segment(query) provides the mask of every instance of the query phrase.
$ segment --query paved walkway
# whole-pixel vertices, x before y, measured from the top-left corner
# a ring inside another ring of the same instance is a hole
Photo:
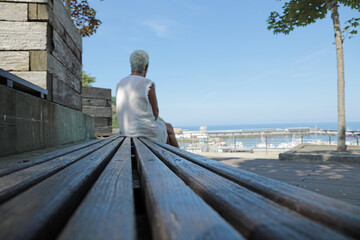
[[[337,152],[337,145],[316,145],[302,144],[296,147],[295,147],[288,151],[280,154],[279,157],[282,160],[302,161],[300,162],[309,161],[313,161],[334,162],[356,162],[360,163],[360,146],[347,146],[347,152]]]
[[[360,163],[319,163],[287,161],[275,159],[260,159],[236,156],[232,157],[228,154],[224,156],[206,154],[206,157],[211,158],[232,166],[237,167],[268,177],[282,181],[292,185],[306,189],[331,197],[353,204],[360,206]]]

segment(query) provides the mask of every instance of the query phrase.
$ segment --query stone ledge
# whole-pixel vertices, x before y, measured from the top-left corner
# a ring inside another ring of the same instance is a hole
[[[287,160],[303,162],[342,162],[340,163],[347,162],[356,162],[360,163],[360,146],[348,146],[347,152],[337,152],[336,149],[337,146],[333,145],[310,145],[302,144],[286,152],[279,154],[279,160]]]

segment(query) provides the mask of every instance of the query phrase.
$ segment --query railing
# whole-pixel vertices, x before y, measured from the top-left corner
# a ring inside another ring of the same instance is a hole
[[[44,99],[47,94],[48,96],[48,91],[21,78],[4,70],[0,68],[0,84],[5,85],[11,88],[25,92],[32,95],[40,97]]]
[[[307,132],[288,133],[290,132],[272,131],[267,131],[255,133],[247,132],[249,134],[240,134],[235,132],[227,131],[227,134],[222,134],[217,136],[212,133],[208,134],[206,131],[201,135],[190,135],[178,134],[177,137],[180,147],[186,150],[194,152],[237,152],[259,150],[288,150],[300,144],[332,145],[337,145],[337,137],[336,135],[337,131],[333,130],[312,129],[314,130]],[[360,131],[346,131],[346,145],[355,145],[359,146]]]

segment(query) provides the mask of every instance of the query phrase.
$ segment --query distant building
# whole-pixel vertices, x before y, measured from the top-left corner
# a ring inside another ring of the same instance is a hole
[[[199,131],[203,131],[201,132],[207,131],[207,126],[200,126],[199,129]]]

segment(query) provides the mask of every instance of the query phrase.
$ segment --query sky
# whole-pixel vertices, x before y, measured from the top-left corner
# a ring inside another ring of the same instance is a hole
[[[155,82],[157,95],[161,117],[175,126],[283,123],[337,122],[337,81],[336,56],[332,21],[329,13],[326,18],[304,28],[297,28],[288,35],[275,35],[267,29],[267,19],[271,11],[280,11],[283,1],[269,0],[248,1],[230,0],[138,0],[127,1],[105,0],[89,0],[90,6],[97,10],[97,17],[103,22],[96,34],[88,38],[83,38],[83,70],[97,78],[93,87],[110,88],[114,97],[116,85],[121,79],[130,74],[129,56],[134,50],[141,49],[147,51],[150,57],[149,69],[147,77]],[[346,122],[360,121],[360,34],[352,39],[344,40]],[[359,12],[340,7],[339,11],[341,24],[353,17],[360,17]]]

